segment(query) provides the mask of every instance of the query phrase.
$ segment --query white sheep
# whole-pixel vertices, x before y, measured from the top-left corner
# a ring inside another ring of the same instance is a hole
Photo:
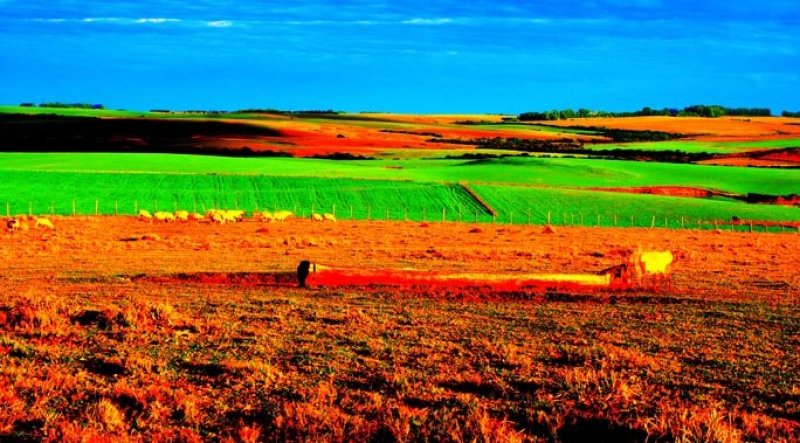
[[[175,217],[172,213],[168,212],[160,211],[153,214],[153,217],[155,221],[166,222],[173,222],[175,221]]]
[[[311,216],[311,220],[317,222],[321,222],[324,220],[322,215],[321,215],[317,213],[313,213]]]
[[[179,211],[174,212],[174,218],[178,221],[187,222],[189,221],[189,217],[190,215],[188,211],[179,210]]]
[[[257,211],[253,213],[253,218],[260,221],[273,221],[274,217],[272,212],[268,211]]]
[[[151,213],[149,211],[145,210],[139,210],[138,213],[138,218],[143,220],[152,221],[153,217]]]
[[[55,229],[55,227],[51,220],[41,217],[36,217],[34,220],[34,228],[41,228],[53,230]]]
[[[225,213],[226,217],[235,221],[243,221],[244,217],[245,211],[241,210],[226,210]]]
[[[273,214],[274,221],[284,221],[290,218],[294,215],[291,211],[278,211]]]
[[[325,213],[324,215],[323,213],[323,218],[325,221],[336,222],[336,216],[330,213]]]

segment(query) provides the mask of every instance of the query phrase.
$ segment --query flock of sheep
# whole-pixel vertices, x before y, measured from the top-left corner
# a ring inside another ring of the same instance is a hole
[[[194,221],[207,222],[221,224],[242,222],[245,218],[246,212],[242,210],[233,210],[211,209],[204,214],[196,213],[192,213],[188,211],[178,211],[172,212],[158,211],[151,214],[149,211],[143,210],[138,211],[138,218],[142,220],[154,222],[185,222]],[[285,221],[295,216],[294,212],[282,210],[273,212],[267,211],[257,211],[253,212],[252,218],[259,221],[270,222],[278,222]],[[336,218],[334,214],[327,213],[323,214],[315,213],[311,214],[311,221],[324,222],[336,222]]]

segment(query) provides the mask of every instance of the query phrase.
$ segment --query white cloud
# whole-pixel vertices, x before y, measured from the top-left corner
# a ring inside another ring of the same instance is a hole
[[[453,18],[415,18],[401,21],[401,23],[407,25],[441,25],[453,23]]]
[[[234,21],[224,20],[218,20],[216,21],[210,21],[206,22],[207,26],[211,27],[220,28],[225,28],[230,27],[234,25]]]
[[[170,18],[140,18],[135,20],[135,23],[140,24],[154,24],[173,23],[180,22],[180,19]]]

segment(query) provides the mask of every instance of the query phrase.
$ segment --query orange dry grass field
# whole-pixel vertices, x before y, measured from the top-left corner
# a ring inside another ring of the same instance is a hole
[[[800,416],[800,331],[798,234],[751,234],[625,229],[559,228],[555,234],[542,234],[541,227],[365,222],[326,224],[299,220],[280,224],[148,224],[127,217],[55,218],[56,231],[0,233],[0,441],[202,441],[364,441],[586,441],[797,441]],[[637,247],[674,250],[678,256],[671,292],[489,294],[479,289],[435,290],[423,288],[359,287],[300,289],[262,284],[258,272],[291,271],[302,258],[345,267],[426,269],[455,272],[582,273],[619,263],[621,250]]]

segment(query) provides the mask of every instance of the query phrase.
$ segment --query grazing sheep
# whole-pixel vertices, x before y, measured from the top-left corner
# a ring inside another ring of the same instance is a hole
[[[274,221],[284,221],[290,218],[294,215],[291,211],[278,211],[273,214]]]
[[[35,225],[34,223],[34,228],[42,228],[54,230],[56,228],[50,219],[38,217],[34,219]]]
[[[219,213],[215,213],[210,216],[211,221],[215,223],[222,224],[224,224],[226,221],[224,214]]]
[[[228,218],[233,220],[237,222],[243,221],[244,217],[245,211],[241,210],[228,210],[224,212],[226,213],[225,214]]]
[[[260,221],[273,221],[274,217],[272,212],[268,211],[257,211],[253,213],[253,218]]]
[[[138,218],[144,220],[152,221],[153,217],[151,213],[149,211],[145,210],[139,210],[138,213]]]
[[[221,213],[222,217],[226,223],[235,223],[239,221],[240,221],[240,219],[236,217],[237,216],[233,214],[229,211],[222,214]]]
[[[8,220],[6,226],[10,232],[23,231],[29,231],[29,226],[26,220],[25,216],[21,217],[15,217]]]
[[[160,211],[154,214],[153,217],[155,221],[164,222],[173,222],[175,221],[175,217],[172,213],[168,212]]]
[[[188,211],[175,211],[174,216],[177,221],[188,222],[189,220],[189,215],[190,215]]]
[[[204,220],[205,218],[202,214],[196,213],[190,213],[189,216],[189,220],[197,221]]]
[[[330,213],[325,213],[324,215],[323,213],[323,218],[325,221],[336,222],[336,216]]]
[[[322,215],[321,215],[317,213],[313,213],[311,216],[312,221],[322,222],[324,220]]]

